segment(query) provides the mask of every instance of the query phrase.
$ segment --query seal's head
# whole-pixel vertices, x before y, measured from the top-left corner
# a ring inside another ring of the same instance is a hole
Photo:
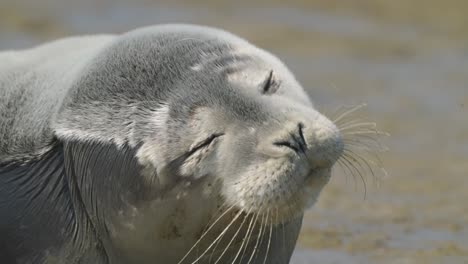
[[[220,192],[227,205],[249,213],[276,213],[277,218],[286,221],[303,213],[304,208],[313,204],[322,189],[329,179],[331,168],[340,156],[343,149],[343,144],[337,127],[329,120],[315,109],[300,85],[285,66],[274,56],[250,45],[243,44],[242,50],[237,46],[221,49],[202,50],[197,53],[200,58],[191,63],[181,82],[172,90],[167,104],[163,104],[155,111],[154,120],[156,126],[153,134],[140,149],[138,155],[140,159],[155,165],[159,182],[169,184],[177,177],[191,181],[212,176],[221,182]],[[162,146],[155,151],[154,145]]]

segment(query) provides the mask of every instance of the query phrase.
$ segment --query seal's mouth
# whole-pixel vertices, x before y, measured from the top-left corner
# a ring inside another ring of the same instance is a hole
[[[322,189],[328,182],[330,177],[331,167],[313,167],[304,159],[287,157],[280,159],[270,159],[260,166],[253,166],[246,170],[240,179],[234,183],[228,184],[223,193],[226,197],[227,203],[234,205],[239,210],[249,214],[273,214],[277,215],[276,221],[283,222],[287,222],[300,216],[308,208],[314,204]]]

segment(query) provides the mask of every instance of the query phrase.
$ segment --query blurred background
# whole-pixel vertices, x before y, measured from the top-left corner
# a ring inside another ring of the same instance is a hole
[[[468,263],[468,0],[351,0],[347,1],[331,0],[250,1],[244,0],[219,1],[93,0],[66,1],[54,0],[0,0],[0,49],[19,49],[31,47],[45,41],[77,34],[108,33],[120,33],[143,26],[161,23],[194,23],[220,27],[238,34],[251,42],[276,54],[289,66],[306,89],[318,108],[326,113],[332,113],[338,107],[365,103],[369,104],[356,115],[378,122],[378,129],[391,133],[383,141],[390,149],[380,156],[389,175],[376,182],[371,174],[366,176],[367,192],[365,197],[362,183],[337,169],[330,184],[325,188],[317,204],[307,212],[301,236],[293,260],[294,264],[322,263]]]

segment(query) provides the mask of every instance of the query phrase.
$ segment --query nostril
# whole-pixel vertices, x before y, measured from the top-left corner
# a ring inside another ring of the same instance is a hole
[[[304,124],[301,122],[299,122],[298,125],[298,130],[300,139],[299,146],[300,146],[302,151],[305,152],[306,148],[307,148],[307,144],[305,140],[304,133],[303,135]]]
[[[299,148],[292,143],[288,141],[277,141],[279,142],[274,142],[273,145],[280,147],[286,147],[291,149],[295,151],[296,153],[299,152]]]
[[[290,136],[289,140],[285,140],[274,142],[273,145],[280,147],[286,147],[291,149],[295,151],[294,152],[298,153],[300,152],[305,154],[307,149],[307,144],[303,133],[304,125],[303,123],[299,122],[297,126],[297,130],[295,131],[290,132],[289,135]]]

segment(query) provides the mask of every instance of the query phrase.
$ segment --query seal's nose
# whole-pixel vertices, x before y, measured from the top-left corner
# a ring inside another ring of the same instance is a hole
[[[316,168],[331,167],[340,156],[343,150],[343,143],[338,129],[329,119],[317,112],[310,111],[308,116],[294,112],[284,118],[282,122],[276,122],[266,123],[263,129],[257,134],[259,138],[259,142],[257,146],[258,152],[271,158],[276,158],[293,157],[295,153],[300,160],[307,161],[310,166]]]
[[[289,132],[290,137],[288,139],[284,140],[274,141],[273,144],[274,145],[278,147],[286,147],[291,149],[295,151],[293,152],[305,154],[307,149],[307,144],[303,134],[304,124],[300,121],[297,125],[296,129],[293,131]]]

